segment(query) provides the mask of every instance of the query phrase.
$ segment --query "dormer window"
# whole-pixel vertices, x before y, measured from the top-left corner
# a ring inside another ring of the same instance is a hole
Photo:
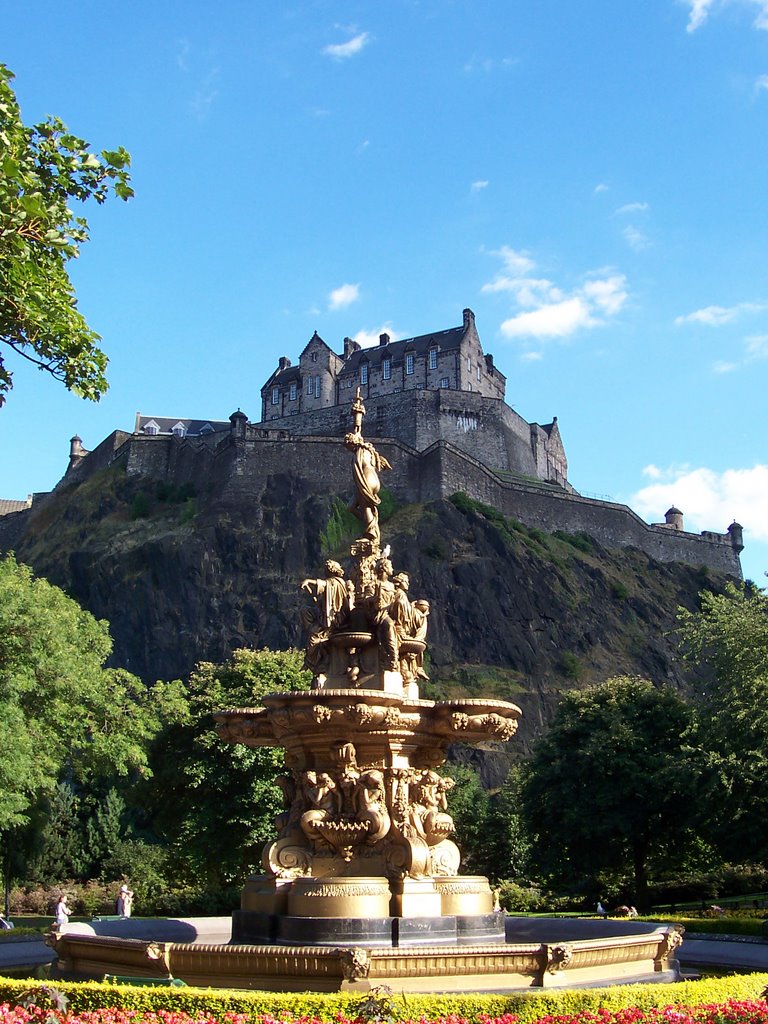
[[[382,362],[382,375],[384,380],[387,380],[391,379],[391,358],[385,358]]]
[[[437,368],[438,358],[438,349],[433,347],[429,349],[429,369],[433,370]]]
[[[186,427],[182,422],[177,422],[172,429],[172,434],[179,437],[184,437],[186,434]]]
[[[214,433],[214,429],[210,423],[206,423],[199,431],[200,435],[206,435]]]
[[[369,364],[366,362],[362,362],[360,365],[360,381],[361,385],[368,385],[368,380]]]
[[[159,427],[157,423],[153,421],[149,421],[149,422],[145,424],[143,428],[143,432],[148,435],[157,435],[159,432]]]
[[[280,390],[277,386],[273,388],[271,394],[271,405],[278,405],[280,400]]]
[[[405,356],[405,374],[410,375],[414,373],[414,352],[408,352]]]

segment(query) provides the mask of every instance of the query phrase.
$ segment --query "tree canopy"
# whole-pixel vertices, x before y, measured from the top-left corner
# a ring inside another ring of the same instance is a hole
[[[34,804],[64,777],[84,781],[99,775],[148,773],[147,747],[176,701],[174,684],[158,684],[148,690],[138,678],[123,670],[103,667],[112,647],[107,623],[94,618],[58,588],[33,575],[30,569],[9,556],[0,561],[0,778],[0,833],[23,824]]]
[[[124,148],[92,154],[88,143],[69,132],[63,122],[54,116],[30,127],[24,125],[12,85],[13,73],[0,63],[0,280],[0,342],[65,384],[68,389],[85,398],[97,401],[108,386],[105,374],[107,358],[98,345],[100,339],[78,310],[74,289],[67,271],[67,262],[79,255],[80,247],[88,238],[88,221],[74,213],[69,203],[91,199],[102,204],[111,191],[125,201],[133,195],[129,176],[130,156]],[[0,406],[14,384],[0,350]]]
[[[723,856],[740,862],[748,858],[764,860],[768,857],[768,696],[768,593],[751,585],[728,584],[722,594],[701,592],[699,611],[681,610],[678,615],[678,628],[685,654],[691,660],[710,669],[711,674],[698,708],[700,736],[708,753],[706,778],[705,809],[712,833]]]
[[[300,651],[237,650],[223,664],[201,663],[190,676],[187,694],[187,713],[184,723],[171,726],[159,737],[152,762],[156,772],[151,782],[144,787],[141,798],[155,830],[168,845],[176,873],[183,881],[203,883],[214,891],[242,881],[259,865],[263,846],[275,837],[274,818],[282,809],[281,793],[273,781],[284,769],[282,749],[274,748],[252,748],[219,740],[212,714],[227,707],[259,706],[267,693],[308,688],[312,674],[302,668],[303,655]]]
[[[639,907],[645,904],[649,865],[663,866],[669,854],[671,833],[678,845],[684,837],[687,819],[693,820],[693,801],[688,799],[696,776],[690,738],[692,711],[674,692],[638,678],[619,677],[582,691],[564,695],[547,734],[539,741],[524,769],[523,808],[534,842],[534,860],[551,878],[567,885],[594,878],[606,869],[632,876],[633,900]]]

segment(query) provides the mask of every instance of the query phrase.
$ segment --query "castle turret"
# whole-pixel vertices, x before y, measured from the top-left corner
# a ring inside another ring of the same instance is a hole
[[[231,436],[235,439],[245,439],[247,421],[247,415],[238,408],[229,418],[231,425]]]
[[[736,552],[740,553],[744,549],[743,538],[743,529],[741,525],[735,521],[728,527],[728,534],[730,535],[731,543]]]
[[[70,440],[70,448],[69,461],[67,473],[84,458],[89,452],[83,447],[82,440],[78,435],[74,435]]]
[[[665,521],[666,525],[673,529],[682,531],[684,529],[683,518],[683,514],[679,509],[672,505],[665,514]]]

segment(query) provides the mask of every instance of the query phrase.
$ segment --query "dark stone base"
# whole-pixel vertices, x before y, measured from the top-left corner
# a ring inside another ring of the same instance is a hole
[[[343,918],[308,918],[238,910],[233,913],[232,936],[231,943],[239,945],[340,946],[360,945],[385,947],[448,946],[504,942],[504,914],[406,918],[386,917],[367,919]]]

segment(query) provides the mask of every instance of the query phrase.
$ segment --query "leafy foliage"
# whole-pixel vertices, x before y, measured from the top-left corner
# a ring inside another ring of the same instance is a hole
[[[103,667],[112,646],[106,622],[96,620],[57,587],[33,576],[30,569],[9,556],[0,561],[0,750],[0,844],[16,877],[22,877],[21,870],[60,878],[79,874],[91,866],[94,858],[84,842],[84,831],[78,818],[82,787],[113,777],[133,780],[149,773],[148,750],[150,741],[178,708],[178,684],[158,683],[149,689],[127,671]]]
[[[89,238],[86,219],[73,215],[71,200],[104,202],[111,190],[124,201],[134,195],[129,183],[130,156],[123,148],[94,155],[85,141],[70,133],[57,117],[30,127],[24,126],[12,84],[13,74],[5,65],[0,66],[0,342],[64,383],[67,388],[85,398],[97,401],[108,386],[105,375],[107,358],[98,346],[99,338],[78,310],[74,290],[65,264],[79,255],[80,246]],[[0,406],[12,386],[12,375],[0,355]]]
[[[693,612],[681,609],[678,615],[678,630],[686,657],[697,663],[710,666],[713,674],[700,703],[699,711],[701,739],[709,754],[706,772],[707,787],[703,809],[708,821],[723,824],[712,831],[721,852],[725,858],[765,860],[768,856],[768,642],[768,593],[749,585],[728,584],[721,595],[705,591],[700,594],[700,610]]]
[[[582,887],[606,869],[633,875],[631,899],[639,906],[646,904],[648,870],[651,863],[664,864],[669,851],[660,838],[672,830],[680,837],[693,816],[694,801],[690,798],[696,781],[695,751],[691,744],[692,710],[673,692],[641,679],[620,677],[581,692],[565,694],[547,734],[539,741],[526,767],[522,795],[523,812],[534,837],[534,854],[546,871],[563,883]]]
[[[303,655],[297,651],[237,650],[224,664],[200,663],[189,679],[185,721],[168,729],[157,742],[152,761],[156,773],[151,786],[144,787],[142,800],[160,836],[167,842],[174,874],[183,882],[201,881],[215,891],[243,881],[259,862],[263,845],[274,836],[273,819],[282,810],[279,791],[272,781],[282,768],[282,752],[273,748],[254,748],[222,742],[214,731],[213,713],[228,707],[258,706],[267,693],[308,688],[311,675],[302,668]]]

